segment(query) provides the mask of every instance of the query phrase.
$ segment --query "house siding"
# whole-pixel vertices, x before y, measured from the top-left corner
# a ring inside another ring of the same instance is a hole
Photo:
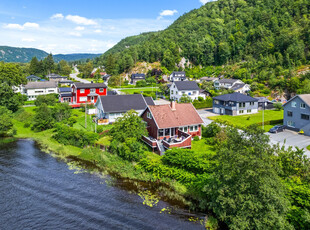
[[[89,95],[91,90],[90,88],[80,89],[81,88],[77,89],[76,90],[75,86],[72,86],[73,97],[73,101],[74,101],[79,104],[81,103],[85,103],[90,100],[91,100],[91,97],[87,97],[87,95]],[[103,88],[103,92],[100,92],[100,88],[96,88],[94,92],[100,96],[106,96],[107,94],[107,88]],[[92,103],[96,103],[98,98],[98,96],[94,96],[94,102]],[[86,101],[80,99],[84,97],[86,97]],[[81,93],[81,90],[84,90],[84,93]]]
[[[141,116],[143,120],[147,123],[147,130],[149,134],[149,136],[151,136],[157,139],[158,137],[158,129],[156,124],[153,118],[151,119],[147,118],[147,113],[150,112],[149,109],[147,109],[143,112]]]
[[[232,104],[228,104],[229,102],[222,101],[220,100],[216,100],[220,103],[216,104],[214,99],[213,102],[213,112],[217,114],[226,115],[233,115],[231,116],[250,114],[257,113],[258,111],[258,102],[254,102],[254,104],[250,106],[250,102],[245,102],[245,107],[240,107],[238,102],[232,102]],[[248,110],[251,110],[251,112],[248,112]],[[242,111],[243,111],[243,113],[239,112]]]
[[[303,130],[305,134],[310,136],[310,130],[309,123],[310,125],[310,120],[307,120],[301,119],[301,114],[305,114],[310,116],[310,107],[304,102],[297,96],[292,100],[285,105],[284,108],[284,118],[283,123],[287,128],[299,131],[299,130],[303,129]],[[306,104],[306,105],[305,109],[300,108],[301,103],[302,103]],[[287,115],[289,111],[293,113],[291,117]],[[296,107],[292,107],[292,103],[296,102]],[[294,123],[294,125],[289,125],[289,121]]]

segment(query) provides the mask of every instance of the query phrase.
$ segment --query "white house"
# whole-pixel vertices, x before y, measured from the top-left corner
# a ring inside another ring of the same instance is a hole
[[[236,79],[221,79],[219,80],[215,80],[214,83],[214,87],[217,89],[223,88],[225,89],[229,89],[239,93],[245,94],[250,91],[250,85],[246,84],[240,80]]]
[[[22,94],[26,95],[27,96],[29,101],[34,100],[40,95],[45,95],[49,94],[58,93],[57,81],[45,81],[43,82],[28,82],[28,84],[22,87]]]
[[[171,82],[180,81],[187,81],[186,74],[185,72],[173,72],[169,77],[169,81]]]
[[[97,121],[98,125],[103,125],[113,123],[115,122],[117,118],[121,117],[127,112],[131,110],[135,110],[140,116],[145,109],[146,109],[147,105],[155,105],[155,104],[152,98],[145,98],[140,94],[135,94],[131,95],[124,95],[104,96],[100,96],[97,101],[95,105],[97,110]]]
[[[174,81],[170,87],[170,99],[173,100],[179,101],[182,96],[185,95],[190,97],[192,101],[193,100],[197,100],[199,96],[205,99],[205,94],[201,94],[200,92],[200,88],[198,86],[196,82],[192,81],[176,81],[175,83]]]

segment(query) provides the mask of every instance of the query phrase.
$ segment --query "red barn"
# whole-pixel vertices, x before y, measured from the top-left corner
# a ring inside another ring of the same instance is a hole
[[[107,94],[107,86],[103,83],[74,83],[72,86],[72,103],[75,104],[79,104],[88,102],[92,103],[96,103],[99,96],[106,96]]]
[[[201,125],[204,123],[200,116],[194,107],[191,103],[179,104],[172,101],[170,105],[158,105],[150,106],[143,112],[141,116],[147,124],[147,128],[149,135],[148,137],[143,137],[143,141],[154,149],[158,149],[161,154],[167,149],[174,147],[187,148],[191,148],[191,138],[197,136],[201,139]]]

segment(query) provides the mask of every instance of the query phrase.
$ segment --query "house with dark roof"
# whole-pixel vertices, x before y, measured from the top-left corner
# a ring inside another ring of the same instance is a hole
[[[186,96],[190,97],[191,100],[197,100],[199,96],[205,99],[205,94],[201,94],[200,92],[200,88],[199,88],[197,83],[193,81],[176,81],[175,83],[174,81],[170,87],[170,99],[172,100],[179,101],[181,97],[185,95]]]
[[[98,125],[109,124],[115,122],[117,118],[121,117],[127,112],[131,110],[135,110],[140,116],[145,109],[149,105],[154,105],[154,102],[152,98],[145,98],[140,94],[134,94],[130,95],[126,95],[104,96],[100,96],[96,104],[95,105],[97,109],[97,121]]]
[[[253,98],[258,99],[258,110],[267,110],[274,109],[274,105],[273,105],[274,103],[269,100],[265,97],[255,97]]]
[[[184,71],[180,72],[175,72],[177,71],[173,72],[169,77],[169,81],[171,82],[182,81],[187,81],[186,74]]]
[[[303,130],[305,135],[309,135],[310,137],[310,94],[304,94],[302,95],[298,95],[289,100],[288,102],[283,105],[284,111],[284,117],[283,124],[289,129],[290,129],[298,131]]]
[[[59,74],[52,73],[45,76],[50,80],[48,81],[55,81],[60,82],[58,81],[63,81],[67,80],[67,77],[58,75]]]
[[[159,105],[152,105],[147,107],[141,116],[147,125],[148,136],[145,136],[141,139],[152,148],[159,151],[161,155],[165,150],[173,147],[186,148],[191,148],[191,141],[193,137],[197,136],[201,139],[201,126],[204,122],[194,107],[191,103],[187,103],[179,104],[172,100],[171,104]]]
[[[236,93],[221,95],[213,98],[213,112],[217,114],[224,115],[233,115],[231,116],[250,114],[257,113],[258,111],[258,99],[239,93],[235,92]]]
[[[211,77],[203,77],[199,79],[200,84],[201,83],[204,82],[213,82],[217,80],[219,80],[219,78]]]
[[[130,83],[134,85],[136,85],[136,82],[143,80],[147,79],[146,78],[145,74],[141,74],[137,73],[136,74],[132,74],[131,77],[131,81]]]
[[[64,103],[62,102],[68,103],[72,103],[72,88],[70,87],[61,87],[58,89],[59,95],[59,102]]]
[[[107,94],[107,86],[103,83],[83,83],[77,82],[72,85],[72,103],[78,105],[82,103],[96,103],[99,96],[106,96]]]
[[[29,75],[31,76],[27,76],[26,78],[28,82],[36,82],[41,80],[41,78],[34,75]]]
[[[58,93],[57,83],[53,81],[46,81],[42,82],[40,81],[38,82],[28,82],[27,85],[23,86],[22,87],[22,94],[26,95],[28,98],[28,100],[36,100],[37,97],[41,95],[45,95],[49,94]]]

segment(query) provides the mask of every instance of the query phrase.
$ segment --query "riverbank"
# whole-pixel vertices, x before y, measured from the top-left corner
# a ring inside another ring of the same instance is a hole
[[[113,177],[126,181],[127,186],[131,187],[131,190],[138,194],[144,191],[150,191],[151,195],[156,194],[157,199],[167,202],[174,206],[180,207],[185,209],[198,211],[197,207],[199,202],[192,197],[186,186],[176,180],[168,178],[158,178],[152,173],[148,172],[141,167],[137,167],[137,163],[132,163],[127,161],[116,155],[91,147],[83,149],[74,146],[62,145],[52,138],[54,132],[52,129],[41,132],[33,132],[30,127],[25,127],[25,123],[14,119],[14,127],[16,130],[15,138],[20,139],[27,139],[29,138],[35,140],[41,150],[55,157],[67,162],[73,162],[80,167],[95,170],[101,174],[110,175]],[[161,157],[151,152],[147,152],[147,158],[151,161],[158,161]],[[194,220],[198,222],[202,220]]]

